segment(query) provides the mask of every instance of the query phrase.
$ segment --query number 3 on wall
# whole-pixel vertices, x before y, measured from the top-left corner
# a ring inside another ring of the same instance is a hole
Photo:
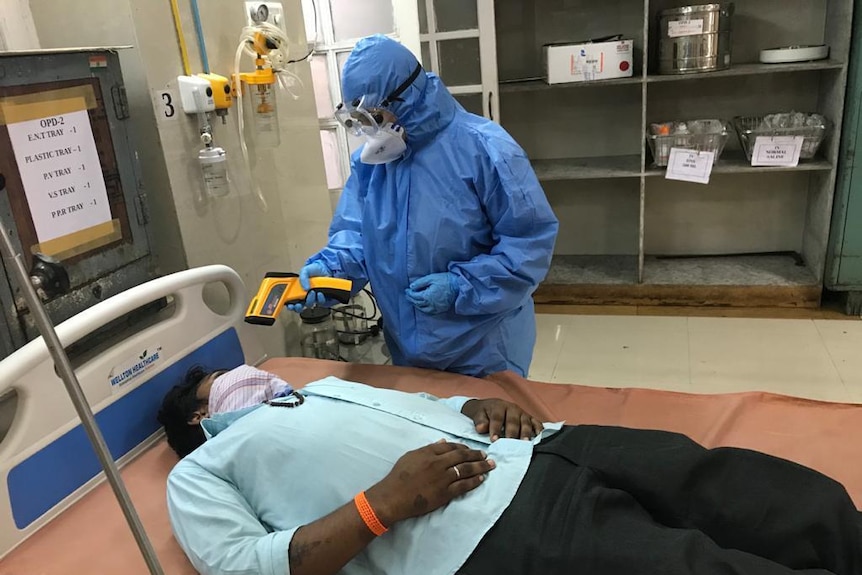
[[[164,116],[167,118],[173,118],[176,112],[175,108],[173,104],[173,100],[172,95],[168,92],[162,92],[161,96],[164,104]]]
[[[153,99],[156,112],[157,121],[161,122],[173,120],[177,118],[177,113],[178,97],[175,90],[167,89],[153,90]]]

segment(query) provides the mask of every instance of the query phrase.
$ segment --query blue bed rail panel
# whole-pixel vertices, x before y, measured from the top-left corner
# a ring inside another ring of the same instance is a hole
[[[102,471],[83,426],[78,425],[13,468],[8,475],[7,482],[14,520],[19,529],[25,528]],[[244,357],[237,333],[232,327],[184,358],[176,362],[141,386],[105,408],[95,416],[102,433],[115,460],[127,454],[159,429],[156,417],[165,393],[181,381],[188,369],[198,364],[214,369],[231,369],[243,363]],[[64,390],[59,386],[56,393],[65,394]]]

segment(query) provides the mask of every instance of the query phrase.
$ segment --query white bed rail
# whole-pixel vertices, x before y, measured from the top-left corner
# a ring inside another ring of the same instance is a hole
[[[185,308],[198,300],[202,301],[202,297],[190,298],[190,294],[197,296],[206,284],[220,282],[226,284],[231,300],[231,309],[226,315],[233,317],[241,316],[247,309],[242,299],[245,295],[245,287],[239,275],[230,267],[222,265],[212,265],[179,272],[147,282],[101,302],[69,319],[55,328],[63,347],[68,347],[107,324],[124,316],[141,307],[166,297],[173,296],[177,309],[177,315],[183,315]],[[48,350],[43,339],[39,337],[18,350],[0,363],[0,395],[6,392],[12,384],[48,357]],[[194,294],[189,293],[190,288],[194,288]]]
[[[183,271],[150,281],[99,303],[57,326],[56,331],[63,346],[68,347],[103,327],[137,309],[167,297],[174,299],[170,314],[160,314],[159,321],[147,325],[106,344],[97,357],[87,359],[74,370],[94,414],[99,412],[141,387],[164,371],[231,329],[240,330],[247,303],[245,287],[239,275],[227,266],[213,265]],[[22,529],[14,521],[8,483],[13,468],[79,425],[79,420],[54,366],[45,342],[40,336],[0,362],[0,396],[13,389],[18,397],[16,413],[6,437],[0,443],[0,557],[86,492],[95,481],[90,481],[42,516]],[[206,286],[219,283],[227,288],[229,303],[226,313],[218,313],[207,305],[204,294]]]

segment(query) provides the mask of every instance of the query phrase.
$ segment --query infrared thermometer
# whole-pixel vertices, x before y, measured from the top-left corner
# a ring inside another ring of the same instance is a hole
[[[289,304],[305,303],[308,292],[302,288],[298,275],[294,273],[268,272],[261,283],[257,293],[250,303],[244,320],[249,324],[270,326],[274,324],[282,309]],[[353,285],[352,280],[328,277],[311,277],[309,281],[311,290],[322,294],[327,298],[346,304],[350,299]]]

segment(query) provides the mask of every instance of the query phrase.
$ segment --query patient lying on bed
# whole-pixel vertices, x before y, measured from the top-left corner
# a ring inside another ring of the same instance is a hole
[[[543,425],[513,404],[499,400],[442,399],[374,388],[329,377],[279,399],[231,413],[211,414],[202,424],[210,440],[176,466],[168,479],[168,505],[175,536],[201,574],[258,573],[266,575],[346,574],[495,575],[582,573],[593,575],[827,574],[849,575],[862,573],[862,522],[847,493],[838,483],[802,466],[739,448],[706,450],[680,434],[606,427]]]
[[[207,371],[203,367],[195,366],[184,376],[184,381],[169,391],[164,398],[158,417],[160,424],[164,427],[169,445],[180,457],[184,457],[204,443],[205,437],[200,422],[211,414],[230,412],[288,395],[292,390],[291,386],[274,374],[246,365],[230,370]]]

